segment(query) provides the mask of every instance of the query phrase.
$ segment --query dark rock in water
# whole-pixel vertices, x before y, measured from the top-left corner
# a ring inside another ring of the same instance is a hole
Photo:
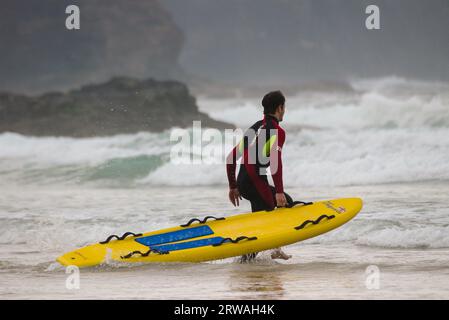
[[[140,80],[122,77],[113,79],[106,83],[95,85],[90,85],[65,93],[47,93],[40,96],[32,97],[8,93],[0,93],[0,132],[10,131],[27,135],[46,136],[65,136],[84,137],[146,131],[158,132],[173,127],[191,127],[193,121],[200,120],[202,127],[209,127],[222,129],[235,127],[233,125],[211,119],[208,115],[199,112],[195,99],[189,92],[187,87],[182,83],[175,81]]]

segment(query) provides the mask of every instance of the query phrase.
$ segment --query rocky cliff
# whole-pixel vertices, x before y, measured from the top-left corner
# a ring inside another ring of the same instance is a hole
[[[2,0],[0,15],[0,90],[22,93],[41,93],[50,90],[65,90],[78,87],[87,83],[96,83],[106,81],[115,76],[125,76],[141,78],[154,78],[162,80],[175,79],[181,71],[177,61],[184,41],[183,34],[158,0],[133,1],[113,0]],[[66,19],[69,15],[65,13],[67,5],[78,5],[80,12],[80,30],[67,30],[65,23]]]

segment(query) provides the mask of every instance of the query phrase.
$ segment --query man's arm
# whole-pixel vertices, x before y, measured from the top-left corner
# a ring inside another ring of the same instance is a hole
[[[237,153],[238,145],[233,148],[233,149],[229,154],[227,157],[226,162],[226,168],[229,187],[231,189],[237,188],[236,177],[236,173]]]
[[[278,206],[286,206],[286,201],[284,193],[283,182],[282,152],[282,150],[285,140],[285,132],[282,128],[278,127],[277,130],[277,138],[270,151],[270,170],[275,187],[276,193],[276,201]]]
[[[240,195],[237,187],[236,176],[236,165],[238,160],[242,155],[241,151],[243,139],[238,145],[234,147],[227,157],[226,162],[226,168],[229,186],[229,198],[231,202],[234,206],[239,206],[239,199],[242,199],[241,195]]]

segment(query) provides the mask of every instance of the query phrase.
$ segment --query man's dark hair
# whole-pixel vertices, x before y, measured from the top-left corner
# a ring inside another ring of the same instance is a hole
[[[285,103],[285,98],[281,91],[277,90],[278,91],[273,91],[268,93],[263,97],[262,101],[262,105],[264,108],[264,114],[274,114],[276,110],[276,108],[280,105],[284,105]]]

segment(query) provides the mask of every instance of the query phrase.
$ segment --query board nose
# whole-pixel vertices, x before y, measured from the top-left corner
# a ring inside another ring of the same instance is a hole
[[[72,265],[79,266],[84,266],[88,260],[84,255],[77,251],[73,251],[60,256],[55,260],[60,263],[64,266],[68,266]]]
[[[361,210],[363,206],[363,200],[360,198],[353,198],[355,208],[357,211],[357,212]]]
[[[67,254],[60,256],[55,260],[64,266],[75,265],[77,265],[76,257],[72,256],[69,255],[71,254]]]

